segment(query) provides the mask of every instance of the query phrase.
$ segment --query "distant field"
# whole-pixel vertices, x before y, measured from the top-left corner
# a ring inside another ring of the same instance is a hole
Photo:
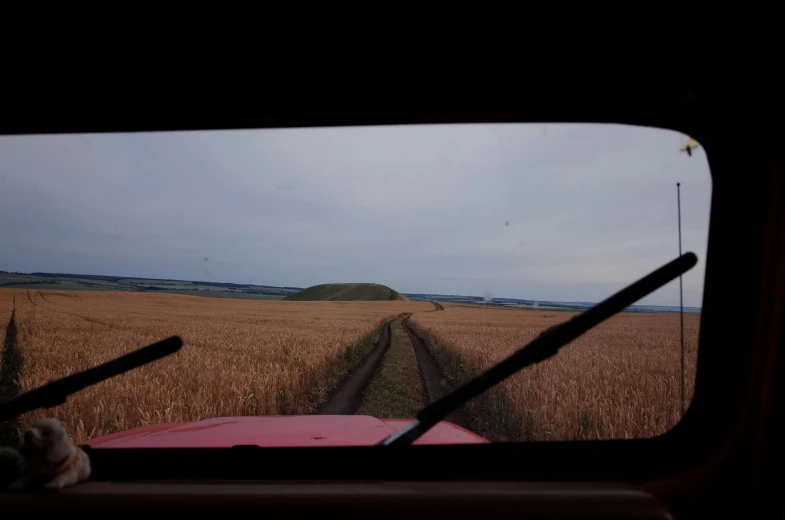
[[[227,298],[267,300],[283,298],[298,291],[298,288],[265,286],[249,284],[157,279],[133,278],[117,276],[46,273],[24,274],[0,272],[0,287],[36,290],[40,289],[74,291],[98,291],[149,292]]]
[[[390,316],[433,308],[427,303],[393,301],[377,302],[292,302],[196,298],[178,295],[120,292],[67,292],[0,289],[0,309],[5,327],[16,295],[17,348],[24,359],[19,379],[22,391],[99,363],[171,335],[182,335],[185,345],[179,354],[82,391],[59,408],[31,413],[23,417],[19,427],[52,413],[63,421],[77,441],[147,424],[196,420],[215,416],[293,414],[308,414],[375,341],[377,327]]]
[[[71,291],[117,291],[117,288],[110,286],[105,286],[98,284],[87,285],[78,283],[60,282],[55,283],[33,283],[15,284],[11,283],[2,287],[4,288],[11,289],[34,290],[48,290]]]
[[[582,312],[598,302],[542,301],[507,298],[487,298],[479,296],[406,293],[405,296],[412,301],[432,301],[456,304],[518,310],[534,310],[568,312]],[[654,305],[644,305],[639,304],[628,306],[623,312],[661,313],[680,312],[680,307],[676,306]],[[683,306],[684,313],[701,314],[701,307]]]
[[[407,298],[401,294],[387,286],[379,284],[367,283],[342,283],[338,284],[323,284],[310,287],[286,297],[287,300],[294,301],[374,301],[397,300],[406,300]]]
[[[612,318],[562,349],[556,357],[521,371],[485,396],[471,402],[469,408],[477,422],[477,430],[496,440],[566,440],[652,437],[664,433],[679,421],[680,361],[679,314],[662,314],[624,313]],[[519,311],[445,304],[442,312],[416,313],[410,321],[425,338],[448,378],[463,381],[507,356],[549,327],[568,319],[573,315],[565,312]],[[685,315],[686,364],[686,402],[693,394],[700,315]]]
[[[280,300],[285,297],[281,295],[267,294],[249,293],[214,290],[208,290],[198,291],[183,289],[168,289],[165,291],[160,291],[161,294],[169,294],[189,296],[197,296],[211,298],[224,298],[244,300]]]

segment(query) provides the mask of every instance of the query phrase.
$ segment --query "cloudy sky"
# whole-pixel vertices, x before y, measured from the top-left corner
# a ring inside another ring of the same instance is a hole
[[[685,305],[701,306],[711,187],[708,163],[702,148],[690,157],[679,151],[687,137],[673,131],[614,125],[450,125],[125,134],[98,134],[0,137],[0,270],[65,272],[296,286],[333,282],[378,282],[404,292],[481,295],[542,300],[598,301],[678,255],[675,182],[682,182],[683,249],[697,253],[700,264],[685,277]],[[677,281],[642,301],[649,304],[678,305]]]

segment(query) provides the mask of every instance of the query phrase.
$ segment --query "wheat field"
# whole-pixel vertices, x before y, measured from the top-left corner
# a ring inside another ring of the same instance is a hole
[[[494,440],[535,440],[539,441],[644,438],[662,434],[674,426],[680,418],[680,342],[678,313],[648,314],[626,313],[615,316],[562,349],[555,357],[515,374],[485,396],[470,403],[469,409],[475,421],[474,429]],[[424,338],[448,377],[457,381],[463,380],[509,355],[547,328],[570,318],[573,314],[564,312],[530,311],[462,306],[445,304],[445,311],[415,314],[410,321]],[[685,314],[685,403],[689,402],[693,393],[700,318],[698,314]]]
[[[20,391],[95,365],[171,335],[182,335],[185,345],[178,354],[79,392],[58,408],[25,414],[15,427],[22,428],[41,417],[52,414],[62,420],[77,442],[122,430],[150,424],[197,420],[219,416],[297,414],[311,413],[361,356],[369,351],[382,323],[402,313],[413,313],[410,323],[423,337],[448,378],[460,382],[507,356],[546,328],[572,317],[572,313],[499,309],[444,304],[445,310],[436,312],[430,303],[401,301],[361,302],[297,302],[218,299],[162,294],[0,289],[0,333],[5,334],[15,301],[16,349],[22,360],[18,379]],[[492,440],[567,440],[652,437],[668,430],[679,420],[679,316],[675,314],[629,314],[619,315],[581,337],[550,360],[522,371],[469,405],[474,430]],[[687,402],[693,391],[700,315],[685,314]]]
[[[374,332],[381,323],[401,313],[432,309],[431,304],[405,301],[364,302],[293,302],[233,300],[162,294],[119,292],[35,291],[0,289],[0,310],[6,327],[16,294],[17,347],[24,359],[19,380],[22,391],[108,360],[171,335],[180,335],[185,343],[181,351],[169,357],[87,389],[69,398],[67,405],[23,415],[18,427],[22,428],[41,417],[51,414],[62,420],[73,437],[79,442],[110,433],[149,424],[199,420],[215,416],[298,414],[310,413],[362,354],[369,350],[375,338]]]

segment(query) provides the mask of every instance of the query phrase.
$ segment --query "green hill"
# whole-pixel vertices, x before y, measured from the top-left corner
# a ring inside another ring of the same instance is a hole
[[[317,285],[304,289],[285,298],[285,300],[298,301],[372,301],[395,300],[408,300],[405,296],[384,285],[371,283],[341,283],[339,284],[325,284]]]

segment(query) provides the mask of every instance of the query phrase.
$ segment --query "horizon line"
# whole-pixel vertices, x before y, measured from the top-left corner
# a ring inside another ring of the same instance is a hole
[[[82,276],[98,276],[122,279],[153,280],[199,283],[216,284],[214,283],[264,287],[298,289],[307,289],[307,287],[302,287],[291,285],[267,285],[255,283],[247,283],[220,281],[213,281],[195,280],[172,278],[165,278],[100,274],[72,273],[63,272],[33,271],[27,273],[15,271],[7,271],[0,269],[0,274],[2,273],[33,276],[37,273],[48,275],[59,275],[75,277]],[[490,300],[516,300],[525,302],[546,303],[566,303],[597,304],[597,302],[570,300],[536,299],[515,297],[494,297]],[[422,295],[433,296],[483,298],[483,296],[467,294],[455,294],[435,293],[413,292],[404,292],[395,290],[406,296],[412,295],[413,296]],[[632,304],[645,307],[676,307],[679,305],[651,304]],[[376,282],[324,282],[327,283],[378,283]],[[702,306],[689,306],[685,305],[684,308],[701,309],[702,311]]]

